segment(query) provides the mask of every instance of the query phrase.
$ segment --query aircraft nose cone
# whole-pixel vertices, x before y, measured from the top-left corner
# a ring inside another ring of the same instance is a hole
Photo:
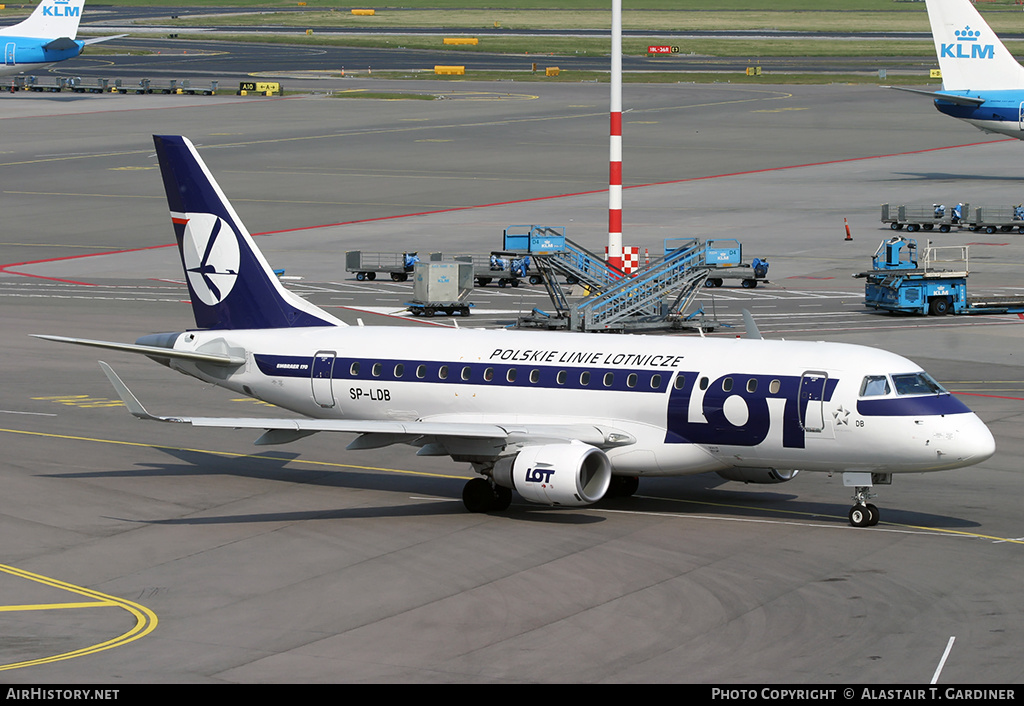
[[[962,427],[958,436],[958,452],[962,459],[971,463],[979,463],[993,456],[996,450],[994,438],[991,432],[981,419],[972,414],[969,421]]]

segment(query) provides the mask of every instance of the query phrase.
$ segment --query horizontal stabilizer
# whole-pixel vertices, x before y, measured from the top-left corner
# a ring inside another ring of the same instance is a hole
[[[913,93],[926,96],[933,99],[952,103],[960,105],[973,106],[979,106],[986,102],[986,99],[979,97],[958,95],[948,93],[928,91],[928,90],[896,86],[881,86],[885,88]]]
[[[85,45],[90,45],[104,42],[125,37],[130,35],[126,34],[122,34],[110,36],[91,38],[89,39],[79,40],[84,42]]]
[[[29,334],[34,337],[57,342],[88,346],[141,354],[153,357],[168,359],[178,359],[229,367],[235,367],[244,365],[245,361],[244,357],[229,355],[183,351],[160,347],[64,337],[59,336],[36,334]]]

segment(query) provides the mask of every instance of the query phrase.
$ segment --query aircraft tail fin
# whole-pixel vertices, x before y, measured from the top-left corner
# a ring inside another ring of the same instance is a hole
[[[964,90],[985,91],[1024,88],[1024,69],[1006,48],[972,4],[966,0],[925,0],[936,51],[943,80],[943,89],[949,91]]]
[[[2,30],[4,34],[17,37],[48,39],[64,38],[75,39],[79,25],[85,0],[42,0],[28,18],[20,23]]]
[[[182,263],[191,297],[196,323],[202,329],[255,329],[345,325],[341,321],[284,288],[281,284],[191,142],[182,136],[153,136]]]

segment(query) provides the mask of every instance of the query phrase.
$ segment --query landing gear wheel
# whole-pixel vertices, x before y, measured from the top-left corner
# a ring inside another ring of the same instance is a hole
[[[512,501],[512,490],[501,486],[495,485],[492,489],[494,495],[494,499],[492,509],[495,511],[503,511],[508,509]]]
[[[467,510],[472,513],[482,513],[486,512],[494,507],[496,499],[495,493],[492,488],[489,482],[483,478],[473,478],[466,483],[463,490],[463,501]]]
[[[463,492],[463,502],[468,511],[474,513],[483,513],[491,511],[504,511],[510,506],[512,499],[512,493],[511,489],[496,485],[483,478],[473,478],[466,483]]]
[[[869,503],[865,506],[870,514],[868,526],[873,526],[877,525],[880,519],[880,514],[879,509],[874,505]]]
[[[867,506],[858,504],[853,506],[850,510],[848,515],[850,524],[855,527],[866,527],[870,525],[872,514],[870,510]]]
[[[619,476],[613,475],[605,497],[613,498],[630,497],[637,492],[639,485],[639,478],[636,476]]]

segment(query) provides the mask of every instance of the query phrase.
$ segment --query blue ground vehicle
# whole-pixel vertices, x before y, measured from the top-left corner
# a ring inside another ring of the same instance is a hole
[[[726,279],[740,280],[741,287],[754,288],[761,284],[769,283],[767,276],[769,264],[766,259],[754,258],[749,264],[743,261],[742,245],[737,239],[714,239],[706,241],[704,245],[705,254],[704,261],[711,270],[703,286],[708,287],[721,287]],[[688,239],[682,238],[669,238],[664,241],[665,254],[667,254],[684,243]]]
[[[929,243],[920,259],[916,240],[896,236],[881,243],[872,259],[872,270],[853,275],[865,279],[865,305],[870,308],[921,315],[1022,313],[1024,309],[1024,299],[1009,297],[969,298],[967,294],[968,246],[932,247]]]

